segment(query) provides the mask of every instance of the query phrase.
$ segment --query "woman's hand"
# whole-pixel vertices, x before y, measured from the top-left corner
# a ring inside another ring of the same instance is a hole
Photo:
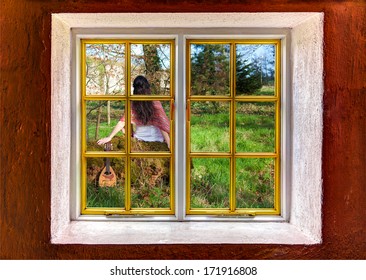
[[[97,144],[102,145],[103,145],[111,141],[114,136],[120,131],[124,128],[125,123],[123,121],[119,121],[109,136],[101,139],[97,141]]]
[[[170,151],[170,137],[168,133],[162,130],[161,131],[161,132],[165,141],[166,142],[169,149]]]
[[[112,139],[112,137],[106,137],[104,138],[103,138],[97,141],[97,144],[102,145],[103,145],[111,141]]]

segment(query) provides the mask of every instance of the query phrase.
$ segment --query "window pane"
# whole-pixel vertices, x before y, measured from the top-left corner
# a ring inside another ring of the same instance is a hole
[[[136,152],[168,151],[169,151],[167,142],[170,142],[170,101],[159,101],[155,100],[153,101],[131,101],[131,126],[133,138],[131,140],[131,151]]]
[[[86,86],[86,95],[125,95],[125,44],[86,44],[86,78],[85,82]]]
[[[124,102],[118,101],[106,101],[95,100],[91,101],[86,101],[86,147],[87,151],[101,151],[105,150],[118,151],[125,151],[124,144],[124,135],[122,131],[119,131],[116,135],[111,141],[113,146],[109,147],[105,147],[104,145],[98,145],[97,141],[106,137],[110,135],[116,125],[123,115],[124,113]]]
[[[252,102],[248,103],[240,102],[236,102],[236,152],[275,152],[275,102]]]
[[[191,55],[190,59],[191,67],[191,83],[190,87],[191,91],[191,95],[230,95],[230,44],[191,44],[190,47]]]
[[[131,204],[132,208],[170,208],[170,158],[135,158],[131,160]]]
[[[230,102],[218,102],[204,101],[202,102],[191,102],[190,130],[191,152],[230,152]]]
[[[191,208],[229,208],[230,178],[230,159],[226,158],[193,158],[191,161]]]
[[[237,208],[274,208],[274,204],[275,172],[275,160],[271,158],[236,158],[236,192]]]
[[[139,75],[145,76],[149,82],[151,87],[151,95],[170,95],[171,79],[170,74],[171,64],[170,60],[171,46],[170,44],[131,44],[131,85],[133,84],[133,80]]]
[[[275,93],[274,87],[275,67],[275,46],[268,44],[236,44],[236,95],[268,95],[273,96]]]
[[[123,208],[125,204],[125,158],[95,158],[87,158],[86,177],[86,189],[87,196],[86,207],[114,207]]]

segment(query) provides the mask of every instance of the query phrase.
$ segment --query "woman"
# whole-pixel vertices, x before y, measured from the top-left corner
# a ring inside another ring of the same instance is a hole
[[[150,142],[166,142],[170,150],[170,123],[160,101],[131,101],[131,123],[135,125],[136,128],[133,134],[133,137],[139,140]],[[150,95],[151,93],[150,85],[146,78],[142,76],[135,77],[133,84],[133,95]],[[123,116],[108,137],[103,138],[97,141],[100,146],[110,141],[121,129],[124,133],[125,121],[125,117]]]

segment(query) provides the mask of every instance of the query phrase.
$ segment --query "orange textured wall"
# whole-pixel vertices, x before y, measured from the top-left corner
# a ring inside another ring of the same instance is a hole
[[[1,63],[0,144],[1,151],[0,212],[1,240],[0,259],[192,259],[366,259],[366,253],[366,72],[366,12],[366,1],[304,1],[284,0],[250,1],[157,0],[144,1],[139,0],[2,0],[0,4],[1,26],[1,46],[0,51]],[[50,245],[50,94],[51,90],[50,53],[51,14],[62,12],[272,12],[325,12],[324,75],[325,82],[324,105],[323,186],[324,190],[323,207],[323,243],[315,246],[242,245],[146,245],[112,246]]]

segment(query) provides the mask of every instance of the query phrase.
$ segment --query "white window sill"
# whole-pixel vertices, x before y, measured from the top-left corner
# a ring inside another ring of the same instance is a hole
[[[323,59],[322,47],[323,41],[323,14],[317,13],[241,13],[173,14],[52,14],[52,22],[51,69],[52,73],[51,122],[51,242],[60,244],[250,244],[316,244],[322,241],[321,231],[322,175],[321,169],[322,137]],[[75,103],[81,102],[73,99],[75,95],[72,89],[73,74],[70,60],[74,56],[71,41],[73,28],[105,28],[116,29],[123,28],[242,28],[247,33],[257,34],[258,30],[284,29],[290,34],[289,39],[290,56],[284,74],[289,76],[289,88],[284,106],[288,106],[290,114],[286,127],[288,142],[284,165],[288,167],[286,180],[289,200],[286,216],[287,222],[258,221],[255,217],[252,221],[238,222],[142,222],[138,221],[132,222],[105,221],[71,220],[75,213],[71,213],[75,203],[71,198],[79,196],[71,186],[75,185],[76,170],[73,166],[78,158],[75,145],[71,145],[75,122],[72,118]]]
[[[56,236],[52,236],[52,243],[69,244],[315,244],[320,242],[308,236],[289,223],[255,223],[251,222],[247,223],[219,222],[147,222],[115,222],[75,221],[70,223],[66,230]]]

